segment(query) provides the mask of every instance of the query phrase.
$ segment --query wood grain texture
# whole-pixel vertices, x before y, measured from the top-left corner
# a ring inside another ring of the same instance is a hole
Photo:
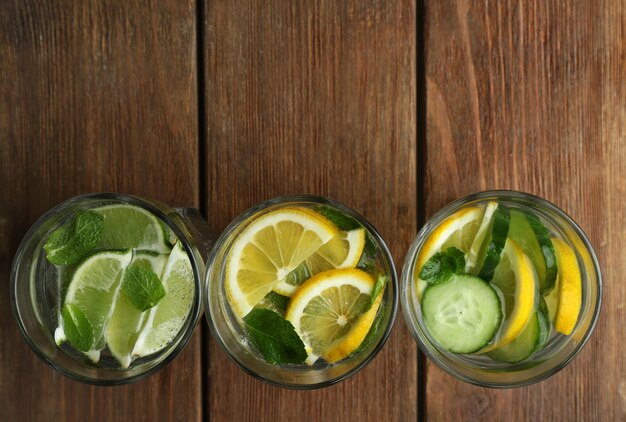
[[[201,418],[201,341],[199,332],[179,357],[164,370],[146,380],[124,387],[106,388],[83,385],[54,372],[35,356],[20,335],[9,304],[8,274],[11,260],[20,240],[30,225],[48,208],[76,194],[94,191],[116,191],[141,195],[174,205],[193,206],[199,203],[198,186],[195,5],[194,1],[68,1],[4,0],[0,11],[0,237],[0,421],[36,420],[197,420]]]
[[[625,243],[626,141],[626,57],[624,48],[626,12],[623,2],[605,2],[482,1],[453,0],[449,1],[426,1],[425,44],[427,109],[426,206],[428,216],[451,200],[472,192],[492,188],[512,188],[539,195],[559,205],[583,227],[595,248],[604,272],[604,304],[596,331],[585,348],[572,364],[548,380],[535,385],[515,390],[495,391],[463,384],[431,364],[427,364],[426,417],[432,421],[492,420],[624,420],[626,416],[626,361],[622,345],[626,320],[626,288],[622,280],[626,265],[622,255]]]
[[[326,195],[356,209],[377,227],[388,242],[399,268],[416,230],[416,194],[415,3],[407,0],[349,1],[312,1],[308,2],[272,0],[267,2],[218,0],[206,2],[206,51],[207,191],[209,222],[218,231],[251,205],[281,194],[305,193]],[[298,392],[271,387],[246,374],[231,362],[213,339],[210,343],[208,396],[211,420],[415,420],[417,409],[417,349],[399,313],[391,338],[384,349],[362,372],[335,386],[316,391]]]

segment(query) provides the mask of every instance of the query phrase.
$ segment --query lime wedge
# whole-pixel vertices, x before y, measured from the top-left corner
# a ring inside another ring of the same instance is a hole
[[[74,272],[65,297],[64,304],[73,304],[81,310],[90,322],[93,329],[94,344],[91,351],[86,354],[96,363],[99,359],[99,351],[105,346],[104,335],[105,329],[111,315],[121,282],[124,269],[130,262],[132,257],[132,252],[105,251],[93,255],[84,261]],[[63,334],[54,333],[56,338],[64,338]]]
[[[194,275],[190,260],[179,241],[174,247],[165,266],[161,280],[166,294],[157,305],[148,311],[147,319],[134,347],[132,352],[133,356],[141,357],[153,354],[165,348],[178,334],[185,322],[194,301]]]
[[[106,336],[107,345],[111,353],[118,361],[122,368],[127,368],[132,361],[132,352],[141,331],[146,321],[149,311],[143,312],[136,308],[127,296],[124,289],[121,288],[111,318],[107,327]],[[152,270],[160,277],[166,264],[168,259],[167,255],[156,254],[148,252],[138,251],[133,258],[131,264],[135,264],[144,265]]]
[[[97,208],[93,210],[104,217],[103,225],[100,240],[97,246],[100,249],[125,249],[129,248],[152,251],[165,254],[170,252],[169,236],[163,224],[152,214],[143,208],[126,204],[115,204]]]

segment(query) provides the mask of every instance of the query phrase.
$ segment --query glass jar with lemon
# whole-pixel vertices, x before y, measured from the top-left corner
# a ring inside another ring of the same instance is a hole
[[[512,191],[487,191],[460,199],[443,208],[421,229],[409,251],[403,271],[401,294],[403,308],[408,325],[421,348],[438,366],[462,380],[488,387],[511,387],[525,385],[544,379],[566,366],[582,348],[592,332],[600,310],[602,285],[600,269],[592,247],[580,227],[560,209],[543,199],[524,193]]]
[[[208,258],[205,288],[205,305],[208,321],[215,336],[231,358],[245,370],[260,379],[283,387],[301,389],[319,388],[341,381],[367,364],[382,347],[389,334],[397,308],[397,283],[394,265],[386,245],[372,226],[353,210],[326,198],[310,196],[284,196],[267,201],[244,212],[224,230]]]

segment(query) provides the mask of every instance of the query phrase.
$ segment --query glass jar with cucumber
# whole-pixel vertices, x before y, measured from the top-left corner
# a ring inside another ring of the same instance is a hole
[[[502,388],[526,385],[548,377],[567,365],[582,348],[592,332],[600,310],[602,286],[600,269],[592,247],[580,227],[558,207],[541,198],[515,191],[488,191],[465,197],[446,206],[430,219],[418,234],[408,253],[402,275],[401,300],[407,323],[423,352],[442,369],[465,381],[482,386]]]

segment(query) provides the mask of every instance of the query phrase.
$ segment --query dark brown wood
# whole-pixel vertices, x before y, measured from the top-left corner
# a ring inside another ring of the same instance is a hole
[[[13,253],[29,226],[48,208],[76,194],[94,191],[116,191],[141,195],[174,205],[193,206],[199,204],[196,82],[195,1],[66,1],[4,0],[0,9],[0,217],[0,402],[0,421],[32,420],[201,420],[201,338],[198,332],[182,354],[167,368],[147,380],[123,387],[99,388],[77,383],[55,372],[35,356],[20,335],[9,304],[8,274]]]
[[[358,210],[378,228],[389,244],[399,268],[416,230],[416,152],[415,3],[407,0],[363,1],[217,1],[206,1],[206,106],[207,197],[210,225],[222,230],[233,218],[253,204],[282,194],[305,193],[326,195]],[[297,392],[271,387],[247,375],[226,357],[215,341],[210,340],[208,396],[211,420],[415,420],[417,409],[417,349],[399,313],[391,338],[384,349],[365,370],[339,385],[317,391]]]
[[[426,418],[433,421],[489,420],[622,420],[626,419],[626,362],[622,343],[624,339],[626,288],[622,280],[626,267],[622,252],[626,241],[624,201],[626,190],[626,144],[624,137],[626,126],[626,57],[624,47],[626,9],[623,2],[466,1],[426,1],[425,35],[427,114],[426,208],[428,216],[451,200],[471,192],[492,188],[513,188],[540,195],[562,207],[584,228],[595,248],[604,272],[604,304],[596,331],[585,348],[572,364],[548,380],[529,387],[503,391],[488,390],[461,383],[431,364],[427,365]]]

